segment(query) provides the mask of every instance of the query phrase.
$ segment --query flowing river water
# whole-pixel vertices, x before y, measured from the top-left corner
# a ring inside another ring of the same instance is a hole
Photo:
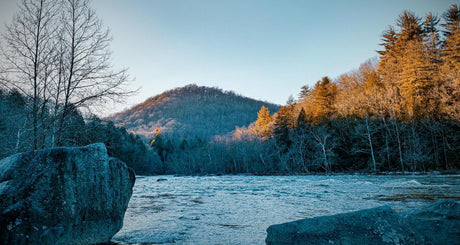
[[[282,176],[262,176],[231,175],[227,176],[178,177],[172,176],[137,176],[133,194],[126,212],[123,227],[112,240],[120,244],[264,244],[267,228],[271,225],[300,219],[334,214],[387,205],[398,211],[422,207],[442,198],[449,198],[460,200],[460,175],[336,175]]]

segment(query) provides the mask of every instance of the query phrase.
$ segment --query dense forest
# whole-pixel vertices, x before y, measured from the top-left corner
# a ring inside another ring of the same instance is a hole
[[[357,69],[333,79],[325,76],[311,87],[302,86],[297,99],[291,98],[281,107],[244,98],[237,100],[235,94],[215,88],[200,87],[193,85],[165,92],[129,110],[111,117],[116,123],[94,116],[88,108],[110,101],[117,101],[133,92],[122,89],[129,79],[125,70],[113,71],[108,50],[108,31],[103,28],[86,1],[82,0],[71,6],[59,5],[59,11],[52,5],[30,5],[16,16],[2,42],[2,69],[0,73],[0,158],[25,151],[58,146],[78,146],[98,142],[106,143],[110,155],[122,159],[139,174],[228,174],[241,173],[264,174],[298,174],[324,172],[355,172],[458,171],[460,167],[460,11],[458,5],[452,5],[440,18],[430,13],[422,18],[409,11],[402,12],[395,24],[383,32],[381,47],[377,58],[366,62]],[[78,29],[62,25],[54,19],[69,18],[73,13],[75,18],[67,20],[64,25],[74,22],[88,28]],[[192,105],[185,110],[183,104]],[[64,14],[56,18],[56,12]]]
[[[367,61],[356,70],[342,75],[334,80],[326,76],[312,87],[302,86],[297,100],[290,98],[285,106],[271,116],[267,107],[260,108],[257,120],[248,127],[237,128],[233,137],[215,137],[211,140],[178,141],[174,139],[154,141],[152,145],[162,157],[166,172],[187,174],[208,173],[251,173],[262,174],[323,172],[340,171],[393,172],[438,170],[445,171],[458,170],[460,166],[460,13],[458,5],[452,5],[441,18],[430,13],[422,19],[409,11],[404,11],[396,21],[396,26],[391,26],[383,34],[378,60]]]
[[[111,122],[102,120],[96,116],[84,117],[79,110],[73,109],[66,118],[63,127],[66,129],[62,136],[62,146],[81,146],[102,141],[107,147],[109,155],[121,159],[140,174],[153,174],[160,170],[160,162],[158,157],[144,142],[139,136],[128,133],[123,127],[117,127]],[[0,159],[13,154],[20,152],[28,151],[33,149],[33,136],[31,125],[31,111],[29,98],[14,90],[10,91],[0,90],[0,132]],[[45,142],[40,142],[43,146],[48,146],[52,144],[53,132],[51,127],[39,127],[38,135],[41,135],[40,139]],[[53,119],[52,115],[46,113],[40,118],[45,121],[42,125],[52,125],[47,123]]]

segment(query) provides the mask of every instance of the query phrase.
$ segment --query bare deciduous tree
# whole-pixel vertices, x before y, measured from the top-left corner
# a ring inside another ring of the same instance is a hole
[[[2,82],[11,88],[15,88],[28,95],[31,100],[31,114],[34,136],[34,149],[46,147],[46,137],[51,134],[51,145],[62,145],[64,141],[62,136],[66,126],[66,119],[72,111],[82,107],[93,108],[108,101],[120,102],[125,96],[134,93],[126,88],[129,79],[126,69],[115,70],[111,62],[111,53],[109,49],[111,38],[109,30],[103,26],[93,9],[91,9],[89,0],[23,0],[20,6],[20,10],[8,27],[2,41]],[[45,120],[46,115],[53,115]],[[53,129],[51,133],[46,131]]]
[[[57,133],[58,139],[57,145],[62,144],[61,134],[64,129],[64,123],[70,109],[73,107],[77,108],[85,106],[89,106],[109,100],[119,101],[125,95],[133,92],[126,90],[124,86],[128,80],[127,70],[114,71],[110,62],[111,54],[109,47],[111,39],[109,30],[103,27],[102,23],[98,18],[94,10],[89,7],[89,0],[64,0],[62,6],[62,13],[63,23],[62,30],[60,34],[60,41],[62,41],[65,51],[63,72],[65,80],[62,90],[62,98],[56,98],[62,105],[59,122],[59,128]]]
[[[33,133],[33,149],[40,148],[39,136],[40,120],[41,111],[44,107],[49,95],[47,91],[51,73],[51,62],[53,51],[53,40],[55,37],[55,25],[54,21],[56,14],[55,0],[23,0],[19,8],[18,14],[14,17],[12,23],[7,26],[7,30],[3,36],[3,44],[1,47],[2,58],[4,65],[3,77],[2,79],[8,87],[17,89],[30,97],[31,103],[31,111],[30,115],[32,123]]]

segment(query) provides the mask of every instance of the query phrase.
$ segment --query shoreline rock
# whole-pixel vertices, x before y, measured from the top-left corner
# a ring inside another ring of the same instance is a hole
[[[424,209],[398,213],[386,206],[329,216],[325,216],[306,219],[270,226],[267,230],[266,244],[272,245],[279,244],[399,244],[460,244],[460,202],[449,200],[441,200]]]
[[[82,147],[63,147],[47,149],[17,154],[0,160],[0,244],[88,244],[109,242],[113,235],[121,229],[125,212],[130,198],[135,180],[134,172],[121,161],[108,156],[105,144],[98,143]]]

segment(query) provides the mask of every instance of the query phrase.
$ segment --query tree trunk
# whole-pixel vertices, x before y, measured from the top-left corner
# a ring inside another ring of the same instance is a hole
[[[399,158],[401,166],[401,169],[403,173],[404,171],[404,163],[402,155],[402,149],[400,137],[400,133],[397,121],[394,121],[395,128],[397,139],[398,146]]]
[[[367,134],[370,148],[371,152],[372,161],[373,165],[373,171],[376,172],[376,163],[374,153],[372,142],[372,140],[369,126],[368,119],[367,114],[365,118]]]

